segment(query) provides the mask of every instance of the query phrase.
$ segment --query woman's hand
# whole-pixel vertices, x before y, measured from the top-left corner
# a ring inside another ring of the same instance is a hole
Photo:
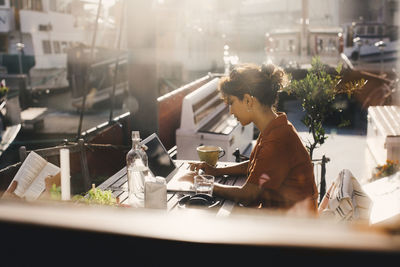
[[[12,182],[9,187],[4,193],[2,197],[3,198],[18,198],[18,197],[14,192],[17,187],[18,183],[17,181],[12,181]]]
[[[189,171],[185,173],[180,177],[179,176],[179,181],[182,182],[188,182],[192,184],[194,183],[194,176],[198,175],[197,174],[197,173],[193,171]]]
[[[214,176],[218,176],[219,174],[217,168],[210,165],[205,162],[200,162],[198,163],[189,163],[190,165],[190,170],[195,172],[197,173],[201,170],[202,170],[206,173],[204,174],[209,174]]]

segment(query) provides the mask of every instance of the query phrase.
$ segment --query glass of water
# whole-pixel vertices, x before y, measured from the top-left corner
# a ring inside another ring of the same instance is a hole
[[[196,194],[201,193],[205,194],[212,195],[214,184],[215,177],[211,175],[207,175],[203,174],[205,175],[196,175],[194,178],[194,186]]]

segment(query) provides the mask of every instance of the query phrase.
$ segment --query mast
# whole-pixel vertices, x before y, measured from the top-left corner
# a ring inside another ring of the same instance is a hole
[[[77,136],[77,140],[79,140],[81,136],[81,132],[83,119],[83,115],[85,110],[86,101],[89,83],[89,77],[90,73],[89,69],[88,69],[85,76],[84,82],[84,86],[83,90],[84,90],[80,115],[80,117]],[[94,48],[96,41],[98,24],[98,20],[99,20],[102,3],[102,0],[99,0],[95,24],[94,32],[92,40],[90,54],[89,61],[87,66],[89,66],[92,64],[94,56]]]
[[[300,52],[300,58],[303,60],[308,54],[308,36],[309,16],[309,4],[308,0],[302,0],[302,14],[301,23]]]
[[[117,43],[117,55],[115,65],[114,75],[113,79],[112,96],[111,94],[110,108],[109,123],[111,123],[113,118],[114,105],[115,99],[115,95],[116,85],[118,81],[118,76],[119,64],[121,48],[121,42],[123,29],[123,25],[126,11],[125,12],[126,5],[124,0],[123,0],[122,4],[120,17],[119,33]]]

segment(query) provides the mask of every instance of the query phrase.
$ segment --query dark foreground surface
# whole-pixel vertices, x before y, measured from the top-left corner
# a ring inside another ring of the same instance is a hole
[[[109,266],[119,266],[123,264],[130,266],[250,266],[256,263],[264,265],[276,264],[287,266],[292,263],[310,266],[347,266],[350,262],[360,266],[377,266],[387,263],[397,263],[400,259],[399,235],[377,232],[371,228],[358,229],[341,224],[333,224],[305,219],[273,216],[266,214],[257,214],[237,215],[221,218],[210,217],[206,212],[193,210],[180,213],[167,213],[145,210],[135,210],[128,208],[117,208],[103,209],[91,207],[56,205],[33,205],[18,203],[8,203],[3,201],[0,205],[0,228],[2,261],[0,266]]]

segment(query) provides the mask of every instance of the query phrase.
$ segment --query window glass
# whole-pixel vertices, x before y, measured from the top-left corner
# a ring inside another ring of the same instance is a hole
[[[12,0],[10,1],[10,5],[11,7],[15,7],[18,9],[23,9],[39,11],[43,11],[43,7],[42,0]],[[0,0],[0,4],[1,6],[1,2],[5,2],[5,0]],[[51,4],[54,1],[50,1],[50,6]]]
[[[66,53],[68,48],[68,43],[64,41],[62,42],[61,43],[61,49],[62,53]]]
[[[51,1],[49,1],[49,7],[50,11],[57,11],[57,2],[53,0]]]
[[[0,53],[6,53],[7,51],[7,47],[8,43],[7,42],[7,36],[5,35],[0,35]]]
[[[377,33],[379,35],[383,35],[383,27],[382,26],[378,26]]]
[[[53,41],[54,53],[58,54],[61,53],[61,50],[59,41]]]
[[[367,29],[367,33],[370,34],[374,34],[375,32],[375,26],[368,26]]]
[[[38,11],[43,11],[42,0],[32,0],[32,9]]]
[[[48,40],[43,40],[42,43],[43,49],[43,53],[46,54],[51,54],[52,52],[51,46],[51,42]]]
[[[24,9],[31,9],[31,1],[27,0],[23,0],[22,3],[23,10]]]
[[[358,35],[362,35],[365,34],[365,28],[363,26],[359,26],[356,30],[356,32]]]
[[[11,0],[10,3],[11,7],[13,7],[20,8],[21,6],[21,0]]]
[[[320,135],[325,134],[326,140],[321,138],[313,158],[319,160],[325,154],[330,160],[325,166],[319,161],[314,162],[314,174],[316,178],[326,174],[326,190],[342,169],[349,167],[356,177],[365,181],[370,178],[383,152],[386,160],[388,145],[368,135],[368,130],[377,128],[369,122],[368,107],[380,105],[400,105],[399,70],[396,55],[398,36],[399,11],[398,4],[400,0],[360,0],[356,1],[332,0],[328,1],[314,0],[305,1],[293,0],[154,0],[140,1],[126,0],[0,0],[0,68],[10,63],[9,74],[29,70],[29,64],[33,65],[29,82],[31,87],[50,88],[70,86],[73,98],[81,96],[93,88],[91,100],[87,107],[94,105],[90,113],[95,114],[104,106],[110,85],[114,83],[114,74],[117,82],[126,82],[123,96],[116,97],[115,112],[135,111],[151,101],[157,113],[157,98],[182,86],[181,92],[193,91],[195,86],[189,84],[209,73],[218,77],[224,72],[228,73],[238,63],[273,63],[288,73],[292,82],[305,78],[314,56],[318,56],[331,76],[314,86],[314,91],[300,99],[282,94],[275,111],[285,111],[289,120],[298,131],[305,147],[314,140],[310,129],[317,127]],[[315,100],[316,105],[310,105],[317,116],[325,116],[325,108],[321,105],[330,100],[321,98],[325,92],[343,92],[347,81],[358,84],[358,77],[365,72],[371,72],[363,77],[367,83],[352,95],[340,94],[330,106],[334,108],[323,125],[310,125],[313,121],[305,113],[307,96]],[[223,122],[224,114],[217,108],[204,123],[210,126],[233,128],[230,118]],[[316,91],[323,87],[323,82],[336,77],[335,68],[338,64],[342,66],[343,79],[323,92]],[[140,108],[135,115],[145,126],[149,123],[157,129],[162,129],[151,113],[142,114]],[[83,72],[96,61],[95,71],[89,71],[90,81],[85,88],[86,78]],[[76,98],[72,103],[60,103],[62,108],[80,109]],[[387,45],[379,51],[373,44],[382,39]],[[241,87],[253,91],[256,87],[252,81]],[[257,132],[249,137],[252,146],[255,141]],[[241,153],[250,153],[252,147],[248,145]],[[170,124],[168,129],[175,133],[175,124]],[[377,148],[369,147],[371,142],[377,142]],[[229,145],[238,139],[227,138]],[[122,86],[116,85],[115,96]],[[395,122],[384,128],[397,127]],[[372,164],[364,163],[370,159],[377,162]],[[207,105],[205,109],[211,110],[215,107]],[[169,145],[177,145],[174,138]],[[2,20],[11,25],[3,26]],[[105,119],[98,117],[99,121],[109,120]],[[130,142],[129,138],[120,142]],[[221,124],[215,124],[221,119]]]
[[[288,47],[288,51],[291,52],[293,52],[295,49],[295,43],[293,39],[289,39]]]

